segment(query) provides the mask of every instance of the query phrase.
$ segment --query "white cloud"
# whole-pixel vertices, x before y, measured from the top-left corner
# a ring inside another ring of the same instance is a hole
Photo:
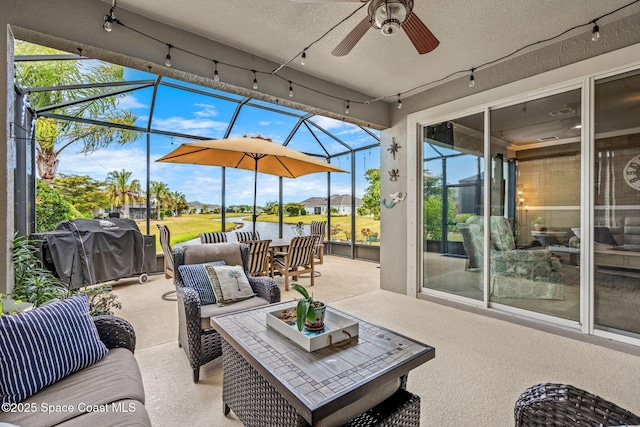
[[[165,118],[155,117],[152,123],[152,127],[155,129],[168,130],[173,132],[201,136],[213,136],[212,133],[217,132],[223,132],[227,129],[228,123],[219,121],[196,119],[187,119],[177,116]]]
[[[258,124],[261,126],[267,126],[271,125],[271,122],[269,121],[258,121]]]
[[[310,120],[326,130],[333,129],[337,129],[345,127],[344,123],[338,120],[331,118],[323,116],[315,116]]]
[[[198,104],[193,104],[197,107],[203,108],[202,109],[202,110],[194,112],[194,116],[202,118],[207,117],[215,117],[219,115],[219,113],[215,105],[203,103],[196,103]]]
[[[133,95],[126,95],[128,96],[118,99],[118,106],[125,110],[137,109],[148,108],[148,105],[141,102]]]

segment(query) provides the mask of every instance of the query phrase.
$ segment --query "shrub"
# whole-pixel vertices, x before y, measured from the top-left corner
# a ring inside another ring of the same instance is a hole
[[[36,182],[36,232],[45,232],[54,230],[59,222],[75,218],[83,217],[83,215],[79,212],[68,202],[53,188],[44,183],[39,178]]]

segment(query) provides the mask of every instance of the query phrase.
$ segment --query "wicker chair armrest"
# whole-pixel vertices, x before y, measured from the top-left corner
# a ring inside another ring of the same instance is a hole
[[[98,331],[99,337],[108,349],[117,348],[126,348],[133,352],[135,351],[136,339],[135,332],[131,324],[127,321],[121,318],[109,315],[102,315],[93,317],[94,322]]]
[[[516,402],[514,410],[515,423],[516,427],[549,425],[558,426],[595,425],[604,427],[626,425],[640,425],[640,417],[600,397],[570,385],[545,383],[532,386],[523,392]]]
[[[200,331],[201,304],[199,295],[195,289],[186,287],[176,287],[178,308],[179,310],[184,312],[186,321],[186,326],[190,329],[195,328]]]
[[[180,345],[184,348],[192,368],[200,366],[202,345],[201,338],[202,335],[200,299],[197,290],[182,286],[176,286],[177,296],[178,320],[178,338]]]
[[[253,290],[257,296],[266,300],[270,303],[280,302],[281,298],[281,292],[279,287],[277,283],[273,278],[264,276],[249,276],[248,279],[251,286]]]

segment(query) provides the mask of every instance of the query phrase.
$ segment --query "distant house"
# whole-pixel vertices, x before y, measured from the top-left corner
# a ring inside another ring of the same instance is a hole
[[[195,210],[195,212],[200,213],[204,211],[208,212],[212,212],[216,210],[220,210],[221,206],[217,204],[210,204],[204,203],[197,201],[193,201],[195,202],[189,202],[186,204],[190,207],[189,208],[190,211]]]
[[[327,214],[328,205],[326,197],[311,197],[301,202],[308,214]],[[337,209],[339,214],[344,215],[350,215],[352,212],[352,207],[351,203],[352,197],[349,195],[332,195],[330,201],[331,209]],[[360,198],[355,197],[355,208],[362,207],[363,203]]]

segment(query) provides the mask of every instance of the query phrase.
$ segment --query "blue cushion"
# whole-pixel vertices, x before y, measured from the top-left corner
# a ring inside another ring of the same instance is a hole
[[[200,302],[202,305],[211,304],[216,304],[217,300],[211,283],[204,264],[186,264],[178,266],[178,269],[185,286],[196,290],[200,298]],[[224,260],[222,260],[206,263],[206,264],[214,266],[222,266],[227,264]]]
[[[75,372],[93,364],[105,357],[108,351],[100,339],[95,325],[89,314],[90,304],[87,296],[83,294],[18,314],[0,316],[0,396],[3,403],[17,403],[36,393],[43,388]]]

